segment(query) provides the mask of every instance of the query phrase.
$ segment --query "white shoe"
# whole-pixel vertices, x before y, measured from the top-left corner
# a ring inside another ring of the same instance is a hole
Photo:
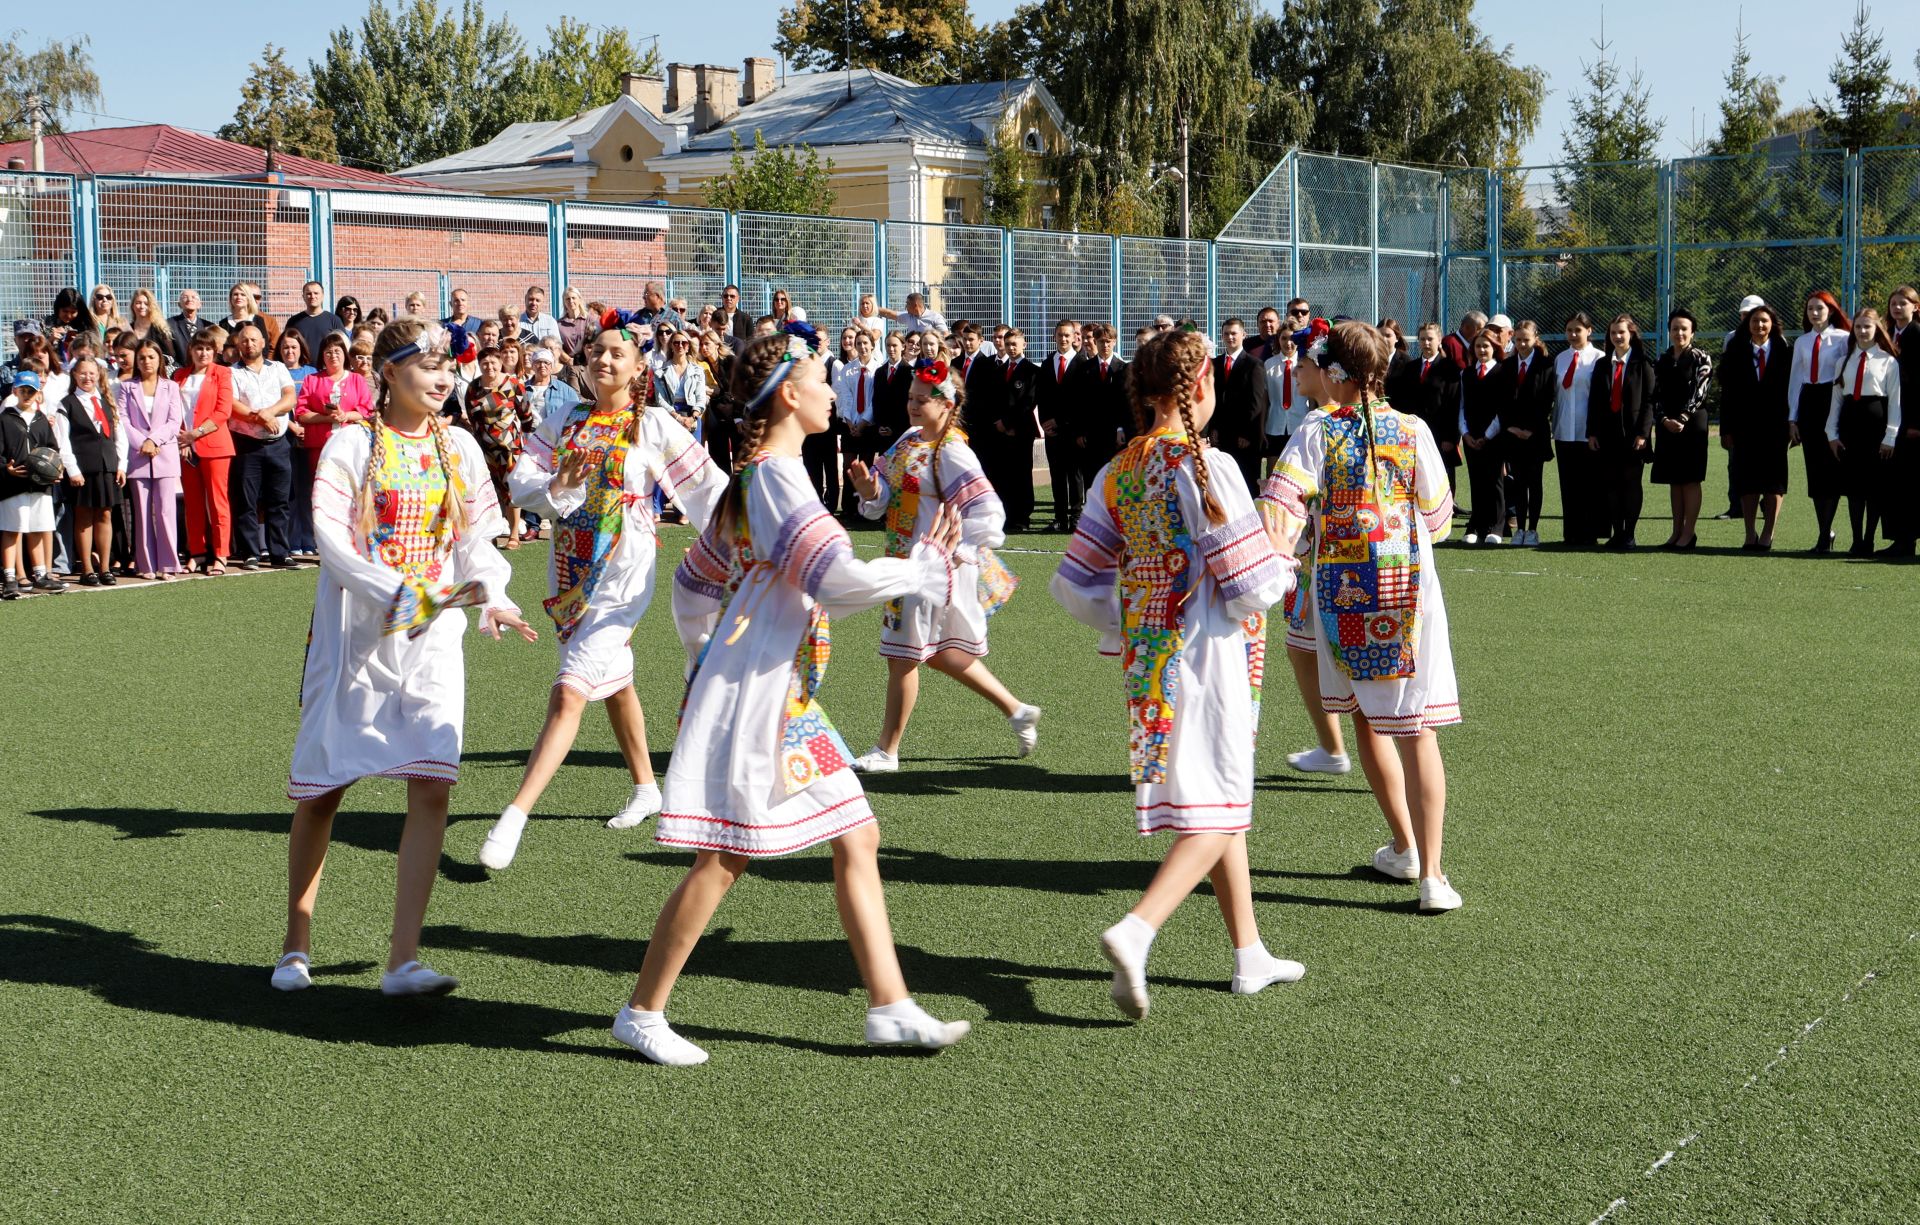
[[[1009,723],[1017,738],[1019,747],[1018,758],[1030,757],[1037,744],[1037,724],[1042,712],[1038,706],[1024,705],[1009,719]]]
[[[970,1033],[970,1022],[963,1020],[944,1022],[922,1012],[919,1017],[903,1018],[868,1014],[865,1025],[865,1038],[868,1043],[886,1046],[912,1046],[930,1049],[942,1049],[956,1044]]]
[[[380,988],[383,995],[392,996],[443,995],[453,991],[459,984],[456,978],[438,973],[420,961],[414,960],[405,963],[396,969],[383,973]]]
[[[304,989],[312,985],[308,955],[304,952],[290,952],[282,956],[276,963],[270,978],[272,987],[278,990],[290,992]]]
[[[657,784],[636,785],[631,796],[619,813],[607,821],[607,829],[622,830],[634,827],[663,809],[663,796]]]
[[[1495,545],[1501,544],[1503,541],[1501,535],[1494,533],[1489,533],[1483,539],[1486,544]]]
[[[897,755],[888,753],[876,746],[866,754],[853,760],[852,767],[856,772],[877,774],[899,772],[899,760]]]
[[[1330,753],[1316,746],[1310,749],[1288,755],[1287,760],[1290,767],[1301,772],[1345,775],[1351,771],[1351,761],[1347,755]]]
[[[1114,1003],[1124,1015],[1136,1020],[1145,1019],[1150,1009],[1150,1002],[1145,981],[1144,958],[1136,964],[1130,954],[1108,933],[1103,933],[1101,943],[1102,953],[1115,968],[1110,992]]]
[[[1296,982],[1303,978],[1306,970],[1303,964],[1289,959],[1273,958],[1267,971],[1257,975],[1234,975],[1230,987],[1231,993],[1243,995],[1256,994],[1271,984]]]
[[[1412,881],[1420,878],[1420,862],[1417,846],[1410,845],[1405,852],[1395,852],[1390,843],[1374,851],[1372,862],[1375,870],[1388,877],[1399,880]]]
[[[630,1008],[623,1008],[616,1018],[611,1031],[614,1038],[633,1049],[654,1063],[667,1066],[696,1066],[708,1061],[709,1053],[677,1034],[663,1022],[643,1027]]]
[[[1459,909],[1464,905],[1461,895],[1452,888],[1446,876],[1435,878],[1421,878],[1419,908],[1423,912],[1441,912]]]
[[[498,817],[486,836],[478,853],[478,860],[485,867],[494,871],[505,870],[513,861],[528,818],[526,814],[510,809]]]
[[[1470,532],[1464,535],[1463,539],[1465,544],[1470,545],[1476,545],[1480,543],[1480,538],[1478,534]]]

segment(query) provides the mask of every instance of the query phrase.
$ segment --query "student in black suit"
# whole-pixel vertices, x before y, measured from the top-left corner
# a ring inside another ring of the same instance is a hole
[[[1389,379],[1385,388],[1389,403],[1397,411],[1414,415],[1426,423],[1447,466],[1450,489],[1453,485],[1460,460],[1458,416],[1459,403],[1460,368],[1443,352],[1439,324],[1430,322],[1417,329],[1418,352],[1401,367],[1397,376]]]
[[[993,427],[1001,418],[1006,396],[1005,365],[998,348],[989,348],[984,344],[985,337],[976,326],[970,325],[979,344],[968,352],[969,341],[962,335],[962,355],[952,371],[966,391],[966,416],[970,426],[970,433],[984,466],[989,462],[985,457],[997,445],[998,431]],[[1005,328],[998,329],[999,342],[1004,344]]]
[[[875,374],[875,419],[879,448],[883,452],[890,448],[909,427],[907,400],[912,381],[912,369],[904,359],[904,341],[898,332],[889,332],[885,338],[886,361]]]
[[[1493,336],[1482,331],[1472,342],[1470,363],[1461,375],[1457,430],[1468,471],[1472,503],[1464,535],[1465,544],[1501,543],[1506,517],[1503,482],[1505,449],[1500,437],[1504,426],[1501,415],[1512,408],[1513,387],[1510,373],[1502,366]]]
[[[1037,402],[1054,503],[1054,517],[1049,529],[1058,532],[1074,532],[1084,503],[1085,489],[1078,438],[1085,436],[1086,373],[1091,363],[1081,349],[1080,325],[1075,321],[1062,319],[1054,328],[1055,350],[1038,369]]]
[[[1539,337],[1538,324],[1524,318],[1514,327],[1514,354],[1503,363],[1514,392],[1511,407],[1502,414],[1502,442],[1508,467],[1507,512],[1514,544],[1538,545],[1538,527],[1543,500],[1544,466],[1552,457],[1551,414],[1555,401],[1554,365]]]
[[[1220,447],[1234,459],[1253,496],[1260,494],[1260,458],[1265,439],[1268,402],[1267,382],[1262,361],[1244,348],[1245,328],[1240,318],[1229,318],[1223,326],[1223,352],[1212,362],[1216,407],[1211,430]]]
[[[1652,450],[1656,381],[1653,363],[1642,344],[1638,325],[1631,315],[1621,314],[1610,323],[1607,351],[1595,365],[1589,392],[1587,427],[1589,447],[1596,457],[1598,482],[1603,496],[1609,534],[1605,547],[1622,551],[1632,549],[1643,496],[1643,472]]]
[[[1721,446],[1730,452],[1730,465],[1741,502],[1747,537],[1742,547],[1751,551],[1770,551],[1788,480],[1789,426],[1792,350],[1782,335],[1778,315],[1764,303],[1747,312],[1744,334],[1726,347],[1718,370],[1721,384]],[[1756,531],[1756,514],[1762,518],[1764,530]]]
[[[1916,537],[1920,537],[1920,290],[1904,284],[1891,292],[1888,305],[1888,331],[1894,335],[1898,353],[1903,424],[1896,443],[1896,452],[1885,488],[1888,503],[1886,529],[1890,543],[1876,555],[1884,558],[1913,557]]]
[[[991,460],[983,457],[989,479],[1005,506],[1008,532],[1029,530],[1034,501],[1032,474],[1032,443],[1038,435],[1037,410],[1040,367],[1025,358],[1025,336],[1018,328],[1009,329],[1005,340],[1006,352],[1000,375],[1001,385],[996,399],[997,415],[992,422]],[[984,428],[979,436],[988,437]]]
[[[1094,354],[1088,367],[1081,455],[1083,485],[1089,482],[1135,432],[1128,383],[1129,364],[1115,354],[1115,331],[1104,323],[1094,323],[1088,328],[1094,344]]]

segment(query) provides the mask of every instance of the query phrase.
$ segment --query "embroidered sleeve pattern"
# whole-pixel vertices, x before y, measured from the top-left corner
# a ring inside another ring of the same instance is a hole
[[[772,560],[784,580],[816,597],[821,581],[835,561],[852,553],[848,534],[825,508],[817,504],[790,515],[777,534]]]
[[[974,469],[956,475],[958,479],[948,481],[947,500],[962,516],[966,515],[978,505],[985,506],[987,498],[997,502],[998,498],[991,484],[980,470]]]
[[[483,583],[470,580],[456,584],[405,581],[396,593],[388,609],[383,627],[383,636],[404,631],[409,640],[418,638],[440,612],[450,608],[478,606],[484,602],[485,595]]]
[[[699,476],[703,468],[711,466],[712,462],[708,451],[704,444],[694,442],[689,434],[686,446],[669,460],[663,469],[659,484],[669,497],[674,497],[682,486],[693,483]]]
[[[1259,497],[1260,502],[1274,505],[1296,518],[1304,520],[1308,517],[1307,503],[1319,494],[1318,483],[1313,474],[1290,462],[1290,456],[1284,456],[1266,480]]]
[[[1283,577],[1282,567],[1258,515],[1248,513],[1198,538],[1196,543],[1224,599],[1234,600]]]
[[[719,601],[725,598],[732,579],[733,551],[724,543],[715,539],[712,532],[702,534],[680,563],[675,575],[676,584],[690,592]]]
[[[1115,582],[1123,538],[1109,514],[1084,513],[1071,541],[1059,570],[1060,578],[1077,588],[1095,590],[1111,587]]]

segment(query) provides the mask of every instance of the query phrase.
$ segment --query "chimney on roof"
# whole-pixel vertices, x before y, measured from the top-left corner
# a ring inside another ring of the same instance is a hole
[[[694,67],[684,63],[669,63],[667,67],[667,79],[665,104],[667,112],[675,112],[694,100]]]
[[[742,106],[751,105],[767,97],[774,90],[774,61],[767,57],[747,57],[743,64],[744,71],[741,98]]]
[[[664,83],[661,77],[627,72],[622,74],[621,88],[623,93],[657,116],[663,114]]]
[[[27,169],[27,163],[25,158],[19,157],[9,157],[6,163],[6,169],[10,171],[23,171]]]
[[[275,139],[273,135],[269,134],[266,141],[265,150],[265,159],[264,172],[269,175],[275,174],[278,170],[275,148]]]
[[[704,64],[695,66],[695,114],[694,129],[696,134],[711,131],[733,117],[739,111],[739,70],[720,65]]]

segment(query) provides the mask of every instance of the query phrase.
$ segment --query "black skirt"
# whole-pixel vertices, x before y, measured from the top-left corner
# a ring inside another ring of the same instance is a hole
[[[1880,457],[1888,416],[1888,399],[1880,396],[1856,398],[1849,396],[1842,402],[1839,429],[1843,452],[1838,463],[1846,493],[1855,498],[1872,496],[1880,492],[1879,485],[1891,470],[1891,464]]]
[[[115,480],[115,470],[111,468],[96,470],[83,466],[81,473],[85,483],[77,488],[62,480],[69,504],[76,507],[95,509],[110,509],[120,505],[123,500],[123,489]]]
[[[1822,501],[1840,498],[1843,492],[1843,479],[1840,462],[1827,444],[1826,423],[1831,411],[1833,387],[1831,383],[1806,385],[1801,390],[1796,417],[1799,426],[1807,480],[1807,493],[1812,500]]]
[[[1704,482],[1708,466],[1708,436],[1705,429],[1686,428],[1678,433],[1669,432],[1662,424],[1656,423],[1651,479],[1655,484],[1680,485]]]

